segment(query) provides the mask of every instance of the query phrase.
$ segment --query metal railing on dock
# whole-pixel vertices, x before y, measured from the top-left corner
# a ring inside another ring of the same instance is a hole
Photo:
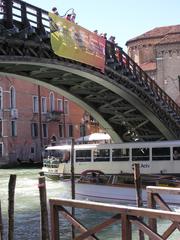
[[[160,210],[144,208],[133,207],[118,205],[114,205],[102,203],[91,202],[75,200],[59,199],[49,199],[50,208],[51,230],[51,240],[60,240],[59,223],[59,213],[61,213],[66,220],[77,230],[79,231],[79,234],[75,236],[74,240],[93,239],[99,239],[95,234],[116,222],[121,223],[121,234],[122,240],[132,240],[132,225],[135,225],[137,229],[142,231],[145,234],[151,239],[156,240],[161,240],[166,239],[168,229],[161,235],[157,233],[156,229],[152,229],[142,218],[151,219],[164,219],[172,221],[175,226],[179,225],[180,219],[180,213],[176,212]],[[115,215],[97,225],[89,228],[86,227],[68,211],[66,207],[80,208],[109,213],[113,213]]]

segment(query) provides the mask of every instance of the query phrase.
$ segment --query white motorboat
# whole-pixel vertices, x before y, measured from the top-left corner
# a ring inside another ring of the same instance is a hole
[[[131,204],[136,202],[136,190],[133,184],[124,183],[120,182],[121,176],[114,175],[110,176],[103,174],[103,172],[95,170],[87,170],[82,173],[80,179],[75,181],[75,188],[76,198],[79,199],[89,200],[102,202],[115,203],[122,203]],[[171,183],[171,186],[179,186],[180,182],[174,179],[169,176],[163,178],[156,176],[147,176],[143,181],[146,185],[150,184],[154,185],[158,183],[160,185],[164,185],[167,183]],[[180,195],[161,194],[161,196],[167,204],[176,205],[180,205]],[[147,194],[145,186],[143,186],[142,191],[142,200],[146,205],[147,199]],[[63,181],[70,192],[71,189],[71,181],[69,180]]]

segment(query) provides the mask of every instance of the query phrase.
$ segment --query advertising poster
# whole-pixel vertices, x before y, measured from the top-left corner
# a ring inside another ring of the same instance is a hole
[[[94,33],[87,30],[80,26],[75,23],[71,22],[52,13],[49,13],[50,20],[51,38],[51,45],[54,52],[58,56],[70,59],[90,65],[95,67],[99,69],[104,73],[105,59],[105,40],[103,37],[99,36]]]

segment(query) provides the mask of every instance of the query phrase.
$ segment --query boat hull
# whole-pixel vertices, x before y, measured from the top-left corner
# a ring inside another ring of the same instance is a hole
[[[131,187],[121,186],[106,186],[99,184],[76,183],[75,186],[76,198],[85,200],[102,202],[111,203],[124,203],[135,204],[136,202],[136,192],[135,188]],[[180,205],[180,196],[178,195],[163,194],[161,195],[164,201],[168,204],[176,205]],[[142,199],[145,204],[147,203],[147,194],[146,189],[142,189]],[[71,184],[68,180],[66,183],[68,185],[69,191],[71,188]]]

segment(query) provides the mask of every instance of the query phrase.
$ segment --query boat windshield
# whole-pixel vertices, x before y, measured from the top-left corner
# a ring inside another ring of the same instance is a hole
[[[70,159],[70,152],[66,150],[45,150],[44,156],[43,163],[44,166],[48,166],[48,168],[51,164],[51,167],[58,167],[60,163],[64,162],[68,162]]]
[[[62,158],[63,156],[63,151],[53,150],[46,150],[45,152],[45,156],[43,157],[48,158],[54,157],[57,158]]]

